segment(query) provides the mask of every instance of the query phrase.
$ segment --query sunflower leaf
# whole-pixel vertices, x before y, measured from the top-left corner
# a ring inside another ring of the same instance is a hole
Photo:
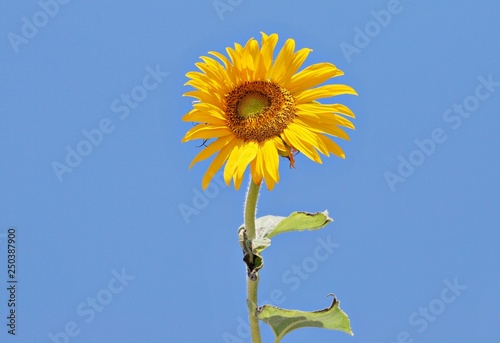
[[[271,240],[267,237],[267,233],[272,230],[282,221],[287,218],[285,217],[268,215],[256,219],[256,238],[252,241],[252,245],[254,252],[261,252],[271,244]],[[239,228],[238,233],[240,240],[240,244],[245,252],[246,247],[245,244],[247,239],[246,237],[244,223]]]
[[[243,258],[243,260],[247,266],[249,276],[253,278],[259,270],[263,267],[264,263],[263,259],[260,255],[256,253],[250,254],[251,253],[246,253]]]
[[[257,309],[257,315],[259,319],[263,321],[271,327],[276,337],[275,343],[279,343],[284,336],[294,330],[305,327],[315,327],[341,331],[353,335],[350,325],[350,321],[346,313],[341,310],[339,304],[341,303],[334,298],[331,307],[317,311],[309,312],[294,310],[290,310],[278,308],[270,305],[265,305]]]
[[[260,253],[271,244],[271,238],[278,234],[286,232],[310,230],[316,230],[321,228],[333,221],[328,215],[327,211],[322,212],[311,213],[305,212],[294,212],[287,217],[268,215],[256,219],[256,238],[253,240],[252,245],[254,252]],[[241,225],[239,229],[240,243],[245,251],[245,245],[246,239],[244,236],[244,225]]]
[[[333,221],[328,215],[327,211],[322,212],[311,213],[305,212],[294,212],[288,217],[279,222],[274,228],[266,233],[265,237],[270,239],[278,234],[286,232],[297,231],[312,230],[316,230],[321,228]]]

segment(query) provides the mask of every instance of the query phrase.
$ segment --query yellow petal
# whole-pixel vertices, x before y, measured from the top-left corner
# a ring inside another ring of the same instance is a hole
[[[255,159],[251,162],[251,174],[253,182],[259,185],[260,185],[261,182],[264,174],[263,169],[263,159],[261,151],[259,150],[257,154]]]
[[[212,94],[199,90],[194,90],[196,91],[190,91],[183,94],[183,96],[188,96],[193,97],[199,100],[200,102],[205,103],[209,103],[217,107],[221,108],[224,106],[224,102],[216,93],[212,93]]]
[[[313,102],[298,104],[296,107],[298,111],[310,112],[329,113],[338,113],[353,117],[354,115],[350,109],[347,106],[339,104],[324,104],[317,102],[313,101]]]
[[[265,180],[266,186],[268,190],[272,190],[274,187],[276,182],[275,180],[276,176],[272,176],[275,174],[271,174],[267,168],[268,167],[266,163],[268,161],[268,157],[262,149],[260,152],[262,162],[263,161],[261,169],[263,174],[263,179]],[[279,173],[277,176],[278,180],[279,178]]]
[[[285,43],[283,47],[280,51],[270,70],[269,75],[270,79],[278,83],[282,81],[283,76],[285,75],[286,69],[291,63],[295,46],[295,41],[292,39],[288,39]]]
[[[353,112],[346,106],[342,104],[332,104],[330,105],[333,109],[333,112],[342,114],[354,118],[355,116]]]
[[[242,150],[241,154],[236,171],[234,175],[235,189],[239,189],[242,181],[244,177],[244,174],[248,166],[248,164],[252,162],[255,158],[258,152],[259,148],[258,143],[251,141],[246,143],[245,147]]]
[[[297,104],[310,102],[320,98],[326,98],[335,96],[343,94],[350,94],[357,95],[355,90],[349,86],[340,84],[333,85],[328,85],[322,86],[315,88],[306,90],[300,93],[295,96]]]
[[[266,183],[269,187],[269,180],[271,179],[275,182],[279,182],[279,156],[275,145],[273,140],[269,140],[264,142],[261,148],[262,150],[263,158],[265,162],[265,170],[268,177],[266,178]]]
[[[337,114],[338,113],[352,117],[354,117],[354,113],[347,107],[343,105],[337,104],[320,104],[316,102],[311,102],[313,103],[300,104],[296,106],[297,112],[298,117],[310,117],[315,119],[321,122],[334,123],[341,126],[347,127],[351,129],[355,129],[355,127],[350,120],[344,117]]]
[[[202,189],[206,189],[211,180],[227,159],[230,152],[233,147],[233,143],[231,141],[231,143],[222,148],[218,155],[217,155],[211,163],[203,177],[202,182]]]
[[[326,136],[322,135],[318,135],[318,136],[322,141],[325,145],[327,147],[328,151],[339,157],[344,158],[345,158],[345,155],[343,151],[337,143],[336,143]]]
[[[272,34],[268,37],[265,33],[261,32],[262,38],[262,43],[261,54],[263,61],[264,68],[266,72],[266,77],[271,67],[275,47],[278,41],[278,35],[276,34]]]
[[[209,103],[208,103],[199,102],[192,105],[195,109],[203,112],[216,113],[218,117],[222,119],[226,119],[226,114],[222,108]]]
[[[224,67],[227,69],[231,63],[230,62],[227,58],[227,57],[220,53],[215,51],[209,51],[208,54],[215,56],[221,60],[224,64]]]
[[[288,89],[294,94],[318,85],[324,82],[333,77],[343,75],[343,72],[334,65],[330,63],[321,63],[317,64],[314,64],[304,69],[298,73],[292,76]]]
[[[293,57],[293,61],[291,63],[285,70],[285,72],[281,80],[281,83],[286,84],[287,89],[291,91],[289,88],[289,83],[292,77],[301,66],[309,54],[312,50],[313,49],[303,48],[295,53]]]
[[[301,134],[305,131],[299,128],[297,124],[291,123],[282,133],[287,144],[293,147],[301,152],[306,156],[312,160],[318,163],[322,163],[319,155],[315,149],[312,143],[314,142],[303,140]]]
[[[243,49],[242,56],[241,55],[242,64],[242,68],[244,69],[255,70],[255,68],[254,57],[258,54],[259,50],[259,46],[257,41],[256,40],[252,38],[247,43]]]
[[[300,138],[304,142],[319,150],[323,154],[328,156],[329,155],[327,147],[324,144],[317,133],[311,129],[310,125],[301,120],[301,118],[295,118],[295,119],[291,128]]]
[[[206,77],[207,76],[203,73],[195,71],[193,71],[186,73],[185,76],[191,79],[197,79],[204,80]]]
[[[258,149],[257,143],[251,141],[249,142],[245,142],[242,140],[238,140],[235,144],[234,148],[229,157],[224,170],[224,178],[227,184],[236,174],[240,179],[244,173],[244,172],[248,165],[255,157],[257,153]]]
[[[346,127],[354,130],[355,128],[355,127],[352,123],[352,122],[345,118],[337,114],[334,114],[336,120],[339,124],[338,125]]]
[[[203,56],[200,58],[205,62],[203,63],[199,62],[194,64],[206,75],[205,80],[210,80],[216,84],[224,85],[225,77],[224,73],[221,73],[220,70],[222,67],[220,64],[211,58]]]
[[[232,149],[230,154],[229,154],[227,162],[224,168],[224,172],[223,174],[224,180],[228,185],[234,174],[236,169],[238,166],[238,159],[241,151],[242,145],[245,143],[241,140],[237,138],[234,143],[233,149]]]
[[[312,120],[306,117],[300,117],[293,120],[300,123],[304,126],[308,127],[310,131],[326,133],[333,136],[343,139],[348,140],[350,139],[346,132],[342,130],[342,129],[338,127],[333,125],[327,124]]]
[[[202,80],[210,82],[214,89],[220,90],[224,94],[228,92],[232,87],[232,82],[227,72],[220,63],[213,59],[208,57],[202,57],[202,59],[206,64],[205,73],[207,77]]]
[[[214,89],[218,90],[219,89],[214,87],[217,87],[214,82],[215,81],[206,79],[204,80],[200,77],[201,78],[192,79],[188,81],[183,85],[187,86],[188,85],[201,91],[203,91],[207,93],[214,93],[210,90]]]
[[[214,111],[201,111],[197,109],[194,109],[181,118],[182,120],[188,122],[195,122],[211,124],[217,126],[221,126],[226,125],[226,119],[219,114],[218,112]]]
[[[274,145],[278,151],[287,151],[287,148],[285,146],[283,141],[281,137],[275,137],[271,140],[273,140]]]
[[[241,63],[241,58],[239,57],[239,53],[235,50],[231,48],[226,48],[226,51],[231,60],[231,63],[234,67],[232,75],[233,75],[233,84],[237,85],[241,83],[242,78],[241,73],[242,68]]]
[[[298,118],[308,120],[313,123],[322,123],[328,125],[338,126],[342,126],[347,127],[351,129],[355,129],[354,125],[347,119],[341,116],[334,113],[324,112],[317,112],[298,110],[297,113]]]
[[[235,139],[236,138],[231,136],[227,136],[218,139],[213,142],[197,154],[190,164],[189,168],[192,168],[193,165],[210,157]]]
[[[210,54],[217,57],[218,58],[223,62],[225,67],[227,71],[228,78],[230,79],[232,87],[233,86],[235,85],[238,78],[233,65],[226,56],[218,52],[212,51],[208,52]]]
[[[186,134],[182,140],[184,142],[195,139],[205,139],[216,138],[225,136],[229,135],[233,135],[233,133],[230,129],[225,126],[216,126],[209,124],[198,124],[189,130]]]

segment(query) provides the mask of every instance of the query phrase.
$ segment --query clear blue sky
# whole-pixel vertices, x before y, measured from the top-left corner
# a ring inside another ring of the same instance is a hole
[[[291,36],[299,46],[315,49],[306,63],[332,62],[346,73],[338,81],[353,86],[360,96],[338,98],[357,113],[350,142],[341,142],[347,160],[327,159],[320,166],[298,155],[295,171],[282,164],[282,180],[272,192],[262,191],[258,214],[287,215],[294,210],[317,211],[328,209],[335,222],[323,230],[278,236],[266,252],[260,293],[262,301],[273,298],[281,307],[314,310],[329,306],[328,293],[335,293],[350,318],[355,337],[338,332],[316,329],[295,330],[283,343],[306,342],[497,342],[500,336],[499,213],[500,83],[500,5],[493,1],[424,1],[316,2],[218,1],[219,14],[211,1],[42,1],[3,2],[0,6],[0,170],[0,342],[190,342],[250,342],[240,318],[246,319],[244,268],[235,230],[241,223],[244,192],[214,184],[206,194],[201,191],[201,178],[209,163],[187,167],[199,149],[196,143],[181,144],[182,135],[192,126],[179,120],[191,107],[191,99],[182,97],[187,73],[201,55],[267,32],[280,34],[280,45]],[[7,234],[10,227],[16,228],[17,273],[16,298],[16,338],[8,334]],[[271,330],[262,324],[264,342],[272,342]],[[199,208],[193,214],[183,217],[179,208]],[[318,259],[320,242],[331,246]]]

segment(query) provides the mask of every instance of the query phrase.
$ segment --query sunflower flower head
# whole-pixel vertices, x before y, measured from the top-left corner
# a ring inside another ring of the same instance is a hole
[[[190,80],[185,84],[195,88],[183,95],[194,97],[193,109],[183,117],[184,121],[198,123],[184,135],[183,142],[196,139],[203,139],[210,143],[192,160],[191,166],[215,155],[202,179],[202,188],[206,188],[215,174],[224,166],[224,181],[229,185],[233,179],[236,190],[240,188],[246,168],[250,165],[252,181],[259,185],[263,179],[270,191],[279,180],[279,161],[281,156],[290,159],[290,166],[294,167],[294,153],[300,152],[317,163],[321,163],[320,153],[327,156],[331,153],[342,158],[346,157],[342,150],[329,136],[349,140],[343,127],[354,129],[353,125],[346,117],[354,117],[353,112],[346,106],[339,104],[322,104],[316,100],[343,94],[357,94],[351,87],[339,84],[320,85],[326,81],[344,73],[331,63],[318,63],[299,70],[311,50],[306,48],[295,51],[295,40],[288,39],[273,61],[273,55],[278,39],[278,34],[267,35],[262,33],[261,45],[253,37],[243,46],[235,44],[234,48],[226,48],[227,56],[215,51],[208,52],[213,57],[201,56],[202,62],[195,63],[199,70],[185,74]]]

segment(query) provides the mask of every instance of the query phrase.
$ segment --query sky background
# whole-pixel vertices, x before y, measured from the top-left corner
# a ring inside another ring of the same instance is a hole
[[[283,343],[306,342],[497,342],[500,336],[499,213],[500,83],[500,3],[493,1],[296,1],[292,2],[242,1],[48,1],[1,2],[0,11],[0,342],[211,342],[250,342],[246,326],[245,271],[235,231],[241,223],[245,186],[238,192],[216,182],[204,193],[200,182],[209,162],[187,169],[200,143],[181,144],[181,139],[191,125],[180,120],[191,107],[192,99],[181,96],[187,91],[185,75],[206,52],[260,37],[260,31],[280,34],[279,48],[287,38],[295,38],[297,48],[309,47],[314,50],[305,63],[332,62],[346,73],[335,81],[353,86],[360,95],[333,99],[350,107],[357,115],[350,142],[340,141],[347,159],[325,158],[320,166],[299,154],[294,171],[281,161],[281,180],[272,192],[262,190],[258,215],[287,215],[294,211],[328,211],[335,221],[322,230],[277,236],[264,254],[265,266],[261,273],[260,300],[273,300],[281,307],[315,311],[330,305],[329,293],[335,293],[351,320],[354,337],[335,331],[301,328],[283,339]],[[17,270],[16,301],[16,338],[8,334],[7,233],[12,226],[16,231]],[[330,242],[327,258],[321,261],[314,256],[324,242]],[[271,328],[261,324],[264,342],[273,342]],[[81,160],[66,156],[76,149],[85,152]],[[53,169],[56,164],[68,166],[59,176]],[[138,101],[124,102],[133,91]],[[144,79],[149,90],[141,92]],[[192,208],[188,216],[180,210]]]

